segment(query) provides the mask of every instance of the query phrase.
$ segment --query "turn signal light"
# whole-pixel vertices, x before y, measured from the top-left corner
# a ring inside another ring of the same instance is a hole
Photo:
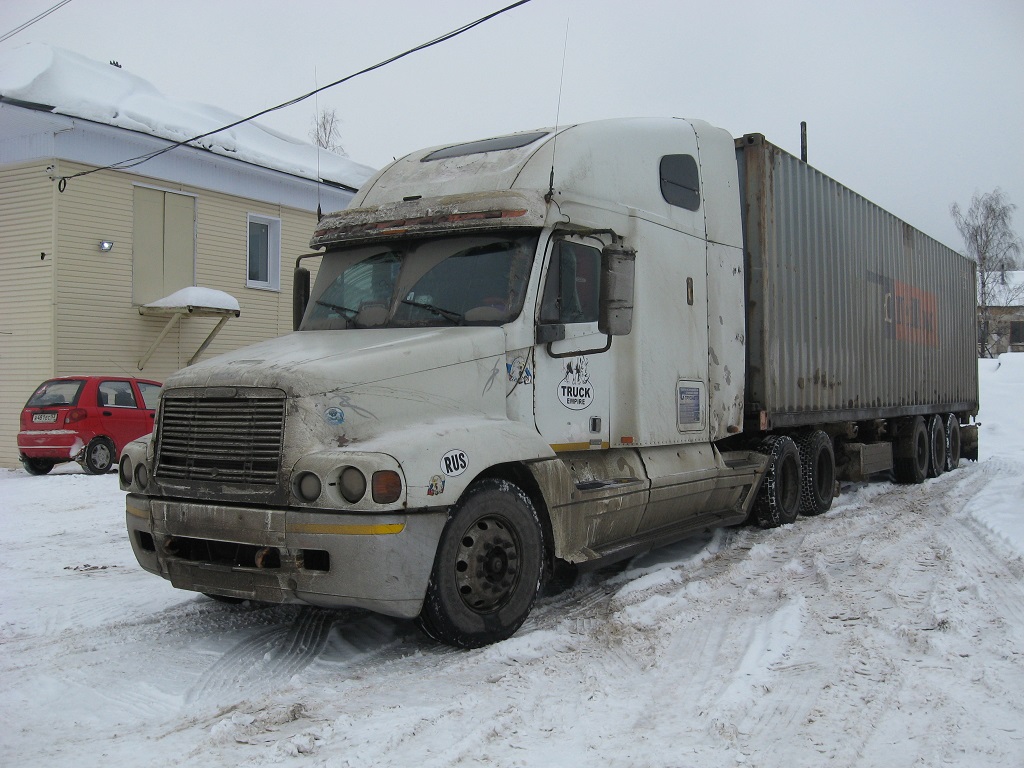
[[[372,497],[375,503],[382,504],[392,503],[398,500],[402,493],[402,482],[398,473],[392,470],[381,470],[373,473],[371,482],[372,492]]]

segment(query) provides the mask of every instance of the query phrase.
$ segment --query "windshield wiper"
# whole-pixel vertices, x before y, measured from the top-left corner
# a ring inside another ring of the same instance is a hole
[[[403,299],[401,303],[427,310],[435,314],[451,321],[460,326],[463,321],[463,315],[457,312],[439,307],[432,304]]]

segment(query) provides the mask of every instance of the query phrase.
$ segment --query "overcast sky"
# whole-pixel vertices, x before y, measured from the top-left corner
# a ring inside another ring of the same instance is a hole
[[[809,122],[809,163],[954,248],[964,246],[947,212],[952,201],[967,206],[973,193],[1000,187],[1018,207],[1014,222],[1017,233],[1024,233],[1024,8],[1022,0],[824,2],[694,2],[683,0],[534,0],[462,36],[320,94],[318,106],[335,109],[343,121],[341,141],[352,159],[375,167],[420,147],[551,125],[616,116],[659,115],[701,118],[739,135],[754,132],[799,155],[799,123]],[[355,72],[507,5],[511,0],[172,0],[74,0],[0,45],[0,51],[36,40],[104,61],[114,59],[170,97],[213,104],[245,116]],[[317,107],[312,99],[261,119],[266,125],[305,139]],[[58,0],[0,1],[0,35],[52,7]]]

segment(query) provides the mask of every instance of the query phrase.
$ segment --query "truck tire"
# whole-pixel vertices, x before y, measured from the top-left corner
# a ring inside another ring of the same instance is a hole
[[[928,417],[928,430],[930,455],[928,473],[928,477],[937,477],[945,472],[946,464],[946,454],[947,442],[944,419],[942,415],[936,414]]]
[[[110,471],[116,462],[116,453],[114,445],[110,439],[103,437],[97,437],[92,440],[86,448],[81,465],[88,473],[93,475],[104,474]]]
[[[831,439],[825,432],[818,430],[800,436],[796,442],[799,451],[801,476],[800,513],[806,516],[812,516],[824,513],[830,508],[834,497],[836,471],[834,450]]]
[[[544,574],[544,538],[537,512],[531,500],[520,488],[504,480],[486,479],[474,483],[451,512],[440,541],[418,625],[427,635],[442,643],[464,648],[474,648],[507,639],[519,629],[532,608]]]
[[[946,456],[945,467],[947,472],[957,468],[960,462],[961,456],[960,431],[959,419],[956,414],[949,414],[946,420]]]
[[[893,461],[895,478],[898,483],[907,484],[922,484],[928,475],[930,461],[929,436],[923,417],[916,416],[900,424],[893,448],[894,457]]]
[[[754,505],[759,526],[767,529],[793,523],[799,514],[801,502],[801,472],[799,451],[794,441],[789,437],[780,435],[769,435],[754,450],[769,457],[769,466],[760,488]]]

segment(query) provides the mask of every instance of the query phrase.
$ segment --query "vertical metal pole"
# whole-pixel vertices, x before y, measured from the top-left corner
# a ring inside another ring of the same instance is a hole
[[[806,121],[801,121],[801,160],[806,163],[807,161],[807,125]]]

